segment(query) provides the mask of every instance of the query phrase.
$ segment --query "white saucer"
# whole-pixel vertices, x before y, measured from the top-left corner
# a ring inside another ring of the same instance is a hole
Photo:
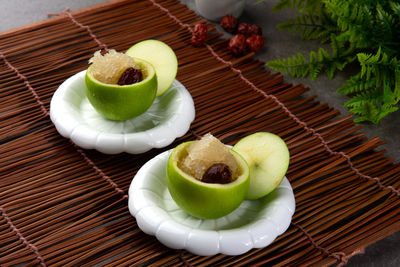
[[[50,118],[55,125],[58,132],[63,136],[70,139],[77,145],[86,149],[95,149],[103,153],[110,154],[114,154],[124,152],[135,154],[143,153],[153,148],[161,148],[169,145],[178,137],[183,136],[189,129],[191,123],[195,117],[195,110],[193,100],[190,94],[186,89],[179,81],[175,80],[169,89],[161,96],[156,98],[150,108],[143,114],[130,120],[118,122],[105,119],[92,107],[87,98],[85,92],[85,70],[72,76],[62,83],[53,96],[50,105]]]
[[[138,171],[129,188],[129,199],[128,203],[130,212],[135,218],[140,229],[147,234],[156,236],[159,241],[168,247],[175,249],[185,249],[194,254],[205,256],[214,255],[220,253],[228,255],[238,255],[246,252],[253,248],[261,248],[269,245],[279,235],[285,232],[289,226],[295,210],[295,201],[293,191],[289,182],[285,177],[281,184],[271,193],[262,199],[250,201],[245,200],[236,210],[224,217],[214,220],[203,220],[191,216],[178,207],[169,193],[166,180],[166,164],[171,151],[167,151],[160,154],[149,161]]]

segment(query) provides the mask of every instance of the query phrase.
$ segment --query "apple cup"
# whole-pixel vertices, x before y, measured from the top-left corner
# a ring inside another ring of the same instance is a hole
[[[193,142],[186,142],[174,148],[168,160],[167,167],[167,183],[170,194],[178,206],[183,210],[193,216],[204,219],[214,219],[225,216],[237,208],[245,198],[249,185],[249,169],[246,162],[239,154],[232,150],[230,150],[238,165],[238,175],[237,179],[227,184],[207,183],[200,181],[185,172],[179,168],[178,163],[181,160],[187,155],[187,147]]]
[[[137,83],[126,85],[107,84],[99,81],[91,74],[91,65],[87,70],[85,78],[86,86],[86,94],[89,101],[98,113],[108,119],[118,121],[131,119],[145,112],[152,104],[156,96],[157,90],[157,76],[154,68],[151,64],[144,60],[135,58],[135,62],[139,65],[144,74],[143,80]]]

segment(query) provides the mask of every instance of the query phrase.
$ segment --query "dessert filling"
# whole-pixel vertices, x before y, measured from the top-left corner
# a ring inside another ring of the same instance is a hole
[[[135,61],[133,58],[123,53],[120,53],[112,49],[109,52],[103,55],[98,51],[95,52],[93,57],[89,61],[92,65],[90,69],[91,73],[95,79],[103,83],[109,84],[120,85],[127,85],[136,83],[142,81],[146,75],[145,70],[141,69],[139,65]]]
[[[238,175],[238,165],[229,148],[227,147],[215,137],[210,134],[207,134],[199,140],[195,141],[188,146],[187,151],[187,155],[178,162],[179,168],[196,179],[208,183],[217,183],[224,184],[229,183],[237,179]]]

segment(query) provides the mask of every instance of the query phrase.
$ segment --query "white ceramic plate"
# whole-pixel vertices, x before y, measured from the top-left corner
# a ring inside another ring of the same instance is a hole
[[[62,83],[53,96],[50,105],[50,118],[55,125],[58,132],[63,136],[70,139],[77,145],[86,149],[95,149],[103,153],[110,154],[114,154],[124,152],[135,154],[143,153],[153,148],[161,148],[166,146],[173,142],[176,138],[184,135],[188,130],[195,116],[195,112],[193,100],[190,94],[186,89],[179,81],[175,80],[169,89],[161,96],[156,98],[150,108],[144,113],[139,116],[129,120],[118,122],[105,119],[98,113],[95,110],[89,102],[85,93],[85,70],[72,76]]]
[[[167,151],[160,154],[149,161],[138,171],[129,188],[129,199],[128,203],[130,212],[135,218],[140,229],[147,234],[156,236],[159,241],[168,247],[175,249],[185,249],[194,254],[206,256],[220,253],[228,255],[238,255],[246,252],[253,248],[259,248],[267,246],[279,235],[285,232],[289,226],[295,210],[295,201],[293,192],[289,182],[285,177],[281,184],[270,194],[262,199],[250,201],[245,200],[234,212],[216,220],[202,220],[189,215],[178,207],[168,192],[166,177],[166,165],[171,151]]]

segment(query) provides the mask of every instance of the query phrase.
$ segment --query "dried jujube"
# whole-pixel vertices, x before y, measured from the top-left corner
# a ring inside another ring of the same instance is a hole
[[[207,183],[211,183],[226,184],[231,182],[232,180],[232,173],[230,169],[226,164],[222,163],[216,163],[209,167],[204,174],[201,181]]]
[[[256,52],[260,50],[263,46],[264,44],[264,40],[262,36],[260,35],[254,35],[247,38],[246,41],[248,47],[251,52]]]
[[[248,29],[248,36],[258,35],[262,35],[262,28],[259,26],[255,24],[249,24]]]
[[[247,51],[246,38],[245,36],[241,34],[238,34],[233,37],[230,40],[228,48],[235,56],[239,56],[245,54]]]
[[[132,67],[129,67],[124,71],[119,79],[117,84],[120,85],[128,85],[140,82],[141,80],[142,82],[143,76],[142,72],[140,69],[136,69]]]
[[[220,23],[220,26],[225,30],[228,32],[233,33],[236,31],[237,27],[238,21],[234,16],[230,15],[227,15],[223,17]]]
[[[192,33],[191,43],[196,46],[202,46],[207,40],[207,36],[208,30],[206,25],[204,24],[196,24],[194,28],[193,35]]]
[[[249,37],[253,35],[261,35],[262,33],[262,28],[255,24],[241,23],[240,23],[238,27],[238,32],[239,34],[243,34],[245,37]]]
[[[248,31],[249,25],[248,23],[240,23],[238,27],[238,34],[242,34],[242,35],[246,36],[248,35]]]

